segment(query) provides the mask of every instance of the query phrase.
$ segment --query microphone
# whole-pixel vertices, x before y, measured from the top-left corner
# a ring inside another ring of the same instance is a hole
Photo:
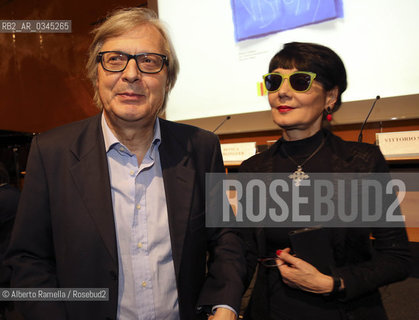
[[[364,127],[374,107],[376,103],[380,98],[380,97],[381,96],[377,95],[374,101],[366,118],[365,119],[363,124],[362,124],[358,138],[358,142],[362,142],[363,135],[362,134]]]
[[[226,116],[224,120],[223,118],[223,121],[211,132],[215,133],[225,122],[231,118],[231,116]]]

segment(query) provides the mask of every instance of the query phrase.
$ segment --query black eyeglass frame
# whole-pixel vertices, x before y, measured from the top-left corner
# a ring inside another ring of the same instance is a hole
[[[164,65],[168,66],[169,61],[166,55],[155,53],[148,52],[140,53],[133,55],[120,51],[101,51],[103,52],[99,52],[96,59],[97,63],[99,63],[100,62],[104,70],[111,72],[123,72],[126,68],[130,60],[133,59],[135,60],[138,70],[143,73],[148,74],[154,74],[158,73],[163,69]],[[108,69],[104,66],[103,57],[105,53],[116,53],[121,54],[127,56],[128,59],[127,59],[125,67],[122,69],[117,71],[115,70],[110,70]],[[137,59],[138,56],[145,56],[148,55],[154,55],[158,56],[162,58],[162,64],[159,70],[151,72],[145,71],[142,70],[139,65]]]

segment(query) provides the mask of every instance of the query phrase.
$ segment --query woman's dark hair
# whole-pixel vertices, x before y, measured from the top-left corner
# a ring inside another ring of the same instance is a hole
[[[337,111],[341,104],[341,94],[345,91],[347,86],[346,71],[343,62],[335,52],[329,48],[318,44],[297,42],[292,42],[284,45],[283,49],[281,50],[271,59],[269,67],[269,73],[278,68],[289,69],[295,68],[300,71],[306,71],[313,72],[317,74],[316,80],[321,83],[326,91],[333,89],[336,85],[338,88],[338,96],[333,111]]]

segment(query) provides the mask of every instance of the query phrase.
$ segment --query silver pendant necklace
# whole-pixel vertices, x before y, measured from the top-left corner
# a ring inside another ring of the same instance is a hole
[[[282,149],[287,157],[293,162],[297,165],[297,169],[295,172],[288,176],[289,178],[293,180],[294,183],[297,187],[301,185],[301,181],[302,181],[309,178],[310,176],[303,171],[303,165],[307,163],[313,156],[317,154],[324,145],[326,139],[323,137],[321,144],[315,149],[313,153],[312,153],[300,164],[298,164],[286,151],[284,146]]]

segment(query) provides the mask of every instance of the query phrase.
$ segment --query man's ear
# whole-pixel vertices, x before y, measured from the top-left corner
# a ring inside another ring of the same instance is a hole
[[[167,93],[169,90],[169,86],[170,88],[169,83],[169,77],[167,77],[165,89]]]

